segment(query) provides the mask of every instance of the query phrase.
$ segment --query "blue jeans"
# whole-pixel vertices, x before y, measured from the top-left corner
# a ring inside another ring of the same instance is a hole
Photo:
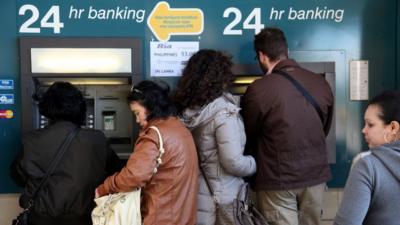
[[[324,183],[318,185],[304,188],[279,191],[257,191],[256,193],[258,204],[260,211],[267,220],[270,225],[320,225],[321,223],[322,205],[323,195],[326,185]]]

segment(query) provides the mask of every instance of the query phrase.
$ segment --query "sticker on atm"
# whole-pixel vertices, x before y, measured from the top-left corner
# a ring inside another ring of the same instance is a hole
[[[103,130],[106,131],[111,131],[115,130],[116,116],[116,112],[114,111],[104,111],[102,112],[103,118]]]
[[[9,119],[13,118],[14,114],[12,110],[0,110],[0,119]]]
[[[14,104],[14,94],[0,94],[0,104]]]
[[[0,79],[0,90],[13,90],[14,88],[14,80],[4,79]]]

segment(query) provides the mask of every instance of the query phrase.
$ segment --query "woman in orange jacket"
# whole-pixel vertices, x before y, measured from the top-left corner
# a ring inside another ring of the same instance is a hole
[[[142,197],[141,210],[145,225],[168,224],[195,224],[196,218],[198,183],[198,164],[195,146],[191,133],[179,120],[176,116],[176,110],[168,96],[169,88],[164,88],[151,81],[143,81],[133,89],[128,98],[131,109],[136,117],[136,121],[142,127],[133,152],[122,170],[107,178],[104,183],[96,189],[96,196],[102,196],[111,193],[131,191],[138,187],[142,187]],[[163,162],[159,165],[157,173],[153,173],[159,153],[159,139],[157,133],[149,126],[156,126],[160,131],[163,139],[165,151],[161,158]]]

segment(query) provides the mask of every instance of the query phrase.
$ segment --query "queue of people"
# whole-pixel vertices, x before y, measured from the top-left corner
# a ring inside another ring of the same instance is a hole
[[[115,153],[109,146],[103,133],[97,130],[80,128],[86,111],[83,95],[76,87],[66,82],[55,82],[39,100],[39,112],[50,120],[49,127],[24,135],[22,149],[12,164],[11,174],[17,184],[25,188],[20,199],[20,205],[25,208],[32,204],[28,222],[33,225],[60,224],[91,224],[90,213],[94,206],[94,198],[113,193],[126,192],[142,188],[141,211],[144,225],[161,224],[189,224],[208,225],[221,224],[218,217],[218,204],[232,204],[247,179],[255,193],[256,206],[270,225],[321,225],[322,201],[327,182],[331,179],[325,139],[329,132],[333,114],[334,96],[326,80],[319,75],[300,67],[298,63],[288,58],[288,48],[285,34],[279,28],[265,28],[254,38],[254,48],[264,76],[250,85],[241,100],[229,93],[234,80],[231,58],[225,53],[209,49],[200,50],[190,58],[173,93],[164,82],[144,81],[134,85],[128,97],[128,103],[140,127],[140,132],[132,153],[125,165],[121,165]],[[400,219],[395,210],[399,206],[396,195],[399,189],[399,171],[396,164],[400,154],[400,91],[390,91],[382,94],[371,100],[365,113],[365,126],[362,131],[370,148],[354,165],[345,188],[343,200],[335,219],[335,224],[396,224]],[[47,179],[49,166],[60,148],[67,149]],[[164,149],[162,160],[158,162],[160,142],[159,136],[152,126],[158,127],[162,136]]]

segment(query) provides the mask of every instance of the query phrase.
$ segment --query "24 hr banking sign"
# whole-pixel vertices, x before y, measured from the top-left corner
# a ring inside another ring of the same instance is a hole
[[[341,23],[344,18],[345,11],[343,7],[333,6],[335,1],[331,0],[322,1],[318,0],[307,1],[307,7],[300,1],[293,2],[288,0],[278,2],[270,0],[260,1],[252,7],[251,2],[238,0],[234,1],[221,0],[217,2],[213,0],[195,1],[160,1],[112,0],[73,0],[55,1],[51,0],[37,1],[18,1],[18,21],[20,34],[56,34],[56,35],[85,33],[85,30],[102,30],[104,34],[132,34],[143,36],[149,29],[156,39],[160,41],[168,41],[171,35],[201,35],[205,26],[218,26],[217,34],[230,35],[241,35],[246,32],[258,33],[265,25],[272,24],[277,21],[294,22],[320,22]],[[128,29],[120,31],[121,26]],[[104,28],[113,28],[105,31]]]
[[[255,34],[268,25],[281,25],[285,26],[295,22],[300,27],[306,23],[316,26],[320,23],[331,26],[336,26],[344,21],[345,9],[339,6],[336,0],[310,0],[305,3],[301,1],[284,0],[280,1],[267,0],[249,1],[240,0],[232,1],[225,0],[217,1],[213,0],[193,1],[181,0],[165,1],[109,0],[44,0],[40,1],[26,0],[18,2],[17,14],[19,35],[72,37],[76,36],[85,37],[142,37],[149,67],[145,73],[154,76],[179,76],[185,63],[193,53],[202,48],[211,48],[224,49],[236,57],[235,60],[245,61],[255,57],[247,55],[252,51],[251,47],[245,50],[241,45],[250,41]]]

